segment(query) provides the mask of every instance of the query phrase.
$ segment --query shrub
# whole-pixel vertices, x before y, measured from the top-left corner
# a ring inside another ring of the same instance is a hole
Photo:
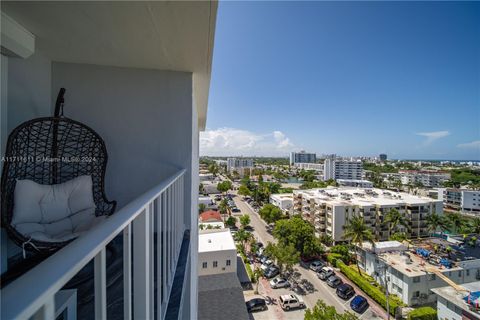
[[[251,282],[255,282],[253,271],[251,268],[251,265],[249,263],[245,263],[246,270],[249,278]]]
[[[356,271],[343,263],[342,261],[337,260],[337,267],[341,270],[344,275],[352,281],[369,296],[378,303],[386,310],[386,297],[384,293],[380,289],[375,287],[364,277]],[[394,316],[396,308],[400,305],[397,299],[390,295],[389,298],[390,314]]]
[[[341,254],[337,253],[330,253],[328,254],[327,255],[327,260],[333,267],[337,267],[337,260],[339,260],[341,261],[343,256]]]
[[[408,320],[436,320],[437,318],[437,311],[431,307],[421,307],[414,310],[408,314]]]

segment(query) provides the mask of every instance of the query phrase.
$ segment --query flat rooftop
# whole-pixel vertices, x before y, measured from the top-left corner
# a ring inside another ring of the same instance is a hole
[[[318,199],[319,202],[325,202],[334,205],[356,205],[364,207],[379,205],[384,206],[415,205],[422,205],[433,202],[441,202],[441,200],[437,200],[426,197],[418,196],[402,192],[397,192],[375,188],[340,187],[329,187],[323,188],[295,191],[294,194],[300,193],[307,198],[314,199]]]
[[[465,299],[469,294],[468,292],[462,292],[456,291],[452,286],[448,286],[432,289],[430,290],[450,302],[454,304],[466,312],[476,317],[480,316],[480,312],[478,311],[471,310]],[[475,282],[467,283],[460,285],[472,293],[480,291],[480,281]]]
[[[233,238],[229,229],[211,229],[207,230],[199,230],[199,253],[204,252],[210,252],[228,250],[236,250],[236,247]]]
[[[441,272],[457,271],[463,269],[460,265],[461,262],[480,259],[480,248],[475,248],[459,243],[453,243],[444,239],[438,238],[427,238],[412,241],[409,250],[403,249],[389,241],[382,247],[382,242],[378,243],[379,248],[384,248],[379,255],[388,265],[397,270],[410,277],[421,276],[426,274],[426,268],[434,268]],[[450,265],[449,269],[440,261],[443,261]],[[365,245],[364,246],[365,249],[372,249]]]

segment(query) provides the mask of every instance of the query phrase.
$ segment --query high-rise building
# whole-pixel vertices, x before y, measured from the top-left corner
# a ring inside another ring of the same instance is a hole
[[[324,160],[324,167],[323,176],[324,180],[335,179],[358,180],[362,180],[364,172],[363,169],[363,165],[361,161],[336,160],[329,158]]]
[[[314,153],[308,153],[302,150],[303,151],[297,152],[291,152],[290,157],[290,165],[294,165],[297,163],[315,163],[316,161],[316,154]]]
[[[252,168],[253,170],[254,165],[253,163],[253,159],[247,158],[228,158],[227,161],[227,170],[230,174],[231,173],[235,171],[241,176],[244,176],[248,172],[249,174]]]
[[[380,154],[379,157],[380,161],[386,161],[387,159],[387,154]]]

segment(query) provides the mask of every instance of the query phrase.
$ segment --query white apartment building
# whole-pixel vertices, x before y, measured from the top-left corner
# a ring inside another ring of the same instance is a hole
[[[315,163],[316,161],[316,154],[314,153],[308,153],[302,150],[303,151],[297,152],[291,152],[290,157],[290,165],[294,165],[297,163]]]
[[[445,208],[461,211],[465,213],[480,214],[480,190],[459,189],[451,188],[445,188],[443,189],[438,189],[443,191],[443,201]]]
[[[295,163],[294,166],[299,169],[310,170],[319,171],[317,172],[323,173],[324,167],[324,165],[320,163]]]
[[[225,273],[237,273],[237,250],[232,236],[230,230],[226,228],[227,229],[222,229],[200,230],[199,235],[198,268],[198,275],[201,276]]]
[[[254,159],[244,158],[228,158],[227,161],[227,171],[231,173],[234,171],[238,172],[240,176],[244,176],[246,174],[246,170],[250,171],[254,167],[253,160]]]
[[[340,160],[327,158],[324,162],[324,170],[323,174],[324,176],[324,180],[335,179],[358,180],[362,180],[364,176],[363,164],[360,160],[354,161],[344,160]]]
[[[394,241],[377,242],[374,250],[370,243],[365,243],[361,249],[357,249],[357,255],[360,267],[373,277],[384,287],[386,277],[389,293],[399,296],[403,302],[409,306],[417,306],[435,303],[437,298],[431,289],[443,287],[448,284],[455,287],[458,285],[471,283],[480,280],[480,255],[479,251],[468,246],[459,247],[459,242],[452,239],[455,243],[439,238],[427,238],[416,240],[409,244],[409,249],[400,242]],[[441,264],[442,259],[449,265],[449,269]],[[451,248],[450,259],[446,250],[447,246]]]
[[[437,295],[437,313],[438,319],[459,320],[464,320],[469,319],[476,320],[480,320],[480,281],[475,281],[477,282],[466,283],[461,286],[468,291],[458,291],[454,288],[450,286],[441,287],[430,290]]]
[[[359,180],[351,179],[353,180],[347,179],[337,179],[336,181],[339,185],[340,186],[354,187],[361,188],[373,188],[373,184],[371,181],[365,180]]]
[[[269,202],[274,205],[278,207],[282,210],[284,214],[289,214],[289,215],[293,213],[293,194],[291,193],[289,194],[274,194],[270,195],[270,197]]]
[[[395,208],[409,220],[410,231],[409,236],[413,238],[428,236],[426,221],[427,215],[433,212],[443,215],[443,208],[442,201],[424,197],[415,196],[410,194],[395,192],[379,189],[366,189],[350,187],[330,187],[321,189],[299,190],[293,190],[294,214],[301,214],[304,219],[311,222],[315,227],[318,236],[325,234],[331,236],[335,242],[343,242],[343,228],[349,217],[355,214],[362,216],[377,238],[381,240],[387,240],[389,236],[388,228],[384,223],[384,217],[390,209]],[[398,231],[407,231],[400,227]]]
[[[451,176],[450,172],[438,171],[432,171],[410,170],[399,170],[400,179],[403,185],[413,185],[420,184],[425,187],[431,188],[442,187],[444,182],[450,180]]]

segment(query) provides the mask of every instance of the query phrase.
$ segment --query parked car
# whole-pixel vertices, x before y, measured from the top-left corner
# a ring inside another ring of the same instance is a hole
[[[270,281],[270,285],[272,289],[282,288],[289,287],[290,285],[290,284],[286,279],[279,277],[277,277]]]
[[[329,286],[333,288],[337,288],[339,285],[343,283],[343,282],[339,277],[334,275],[335,276],[330,276],[326,281]]]
[[[270,260],[268,256],[267,256],[264,255],[260,257],[260,260],[261,264],[265,264],[266,262],[266,261]]]
[[[255,298],[246,302],[247,311],[250,313],[250,312],[267,310],[268,309],[265,299],[259,298]]]
[[[355,293],[355,292],[352,286],[348,284],[344,283],[340,285],[339,285],[336,290],[336,294],[341,298],[347,300],[351,298]]]
[[[268,259],[264,261],[261,266],[260,265],[261,270],[265,272],[268,269],[273,265],[273,261]]]
[[[314,271],[316,272],[322,269],[325,265],[326,264],[319,260],[314,260],[314,261],[310,263],[309,268]]]
[[[333,268],[329,267],[324,267],[319,271],[321,272],[317,272],[317,274],[318,278],[325,281],[326,280],[331,276],[335,275]]]
[[[279,298],[279,302],[282,309],[288,311],[292,309],[299,308],[304,308],[305,306],[303,299],[295,295],[281,295]]]
[[[350,303],[350,307],[356,312],[361,313],[365,312],[368,309],[369,305],[369,304],[366,298],[365,298],[362,296],[358,295],[354,297]]]
[[[274,266],[272,266],[264,272],[264,276],[268,279],[270,279],[276,277],[278,274],[279,276],[279,271],[278,267]]]
[[[233,209],[232,207],[232,212],[238,213],[236,212],[241,212],[241,211],[238,207],[234,207]]]

